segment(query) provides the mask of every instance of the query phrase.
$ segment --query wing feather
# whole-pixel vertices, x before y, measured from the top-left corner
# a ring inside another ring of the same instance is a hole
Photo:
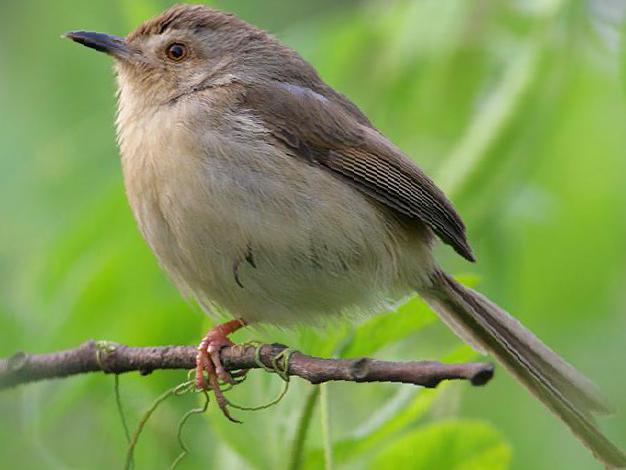
[[[306,87],[273,82],[246,86],[241,105],[263,121],[266,128],[296,156],[321,167],[344,179],[363,193],[403,215],[420,221],[430,227],[439,238],[468,260],[475,261],[465,233],[465,226],[453,206],[440,189],[407,157],[375,129],[357,115],[353,116],[355,107],[346,105],[346,98],[327,97]]]

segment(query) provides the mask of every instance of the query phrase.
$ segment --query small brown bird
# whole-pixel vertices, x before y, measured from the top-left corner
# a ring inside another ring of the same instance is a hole
[[[66,37],[114,57],[119,87],[117,129],[127,196],[141,232],[164,268],[184,294],[192,295],[209,313],[224,309],[237,319],[211,329],[200,345],[197,360],[197,386],[213,389],[223,410],[228,413],[217,381],[233,382],[220,363],[220,348],[233,343],[226,336],[247,323],[262,322],[286,326],[302,323],[324,324],[332,317],[377,311],[385,302],[418,291],[460,337],[480,350],[494,355],[508,370],[567,425],[601,462],[610,467],[626,467],[626,456],[600,432],[591,415],[608,409],[594,385],[498,306],[445,274],[431,255],[432,243],[437,237],[469,261],[475,261],[461,219],[442,191],[408,158],[383,135],[353,103],[325,83],[300,55],[263,31],[233,16],[204,6],[179,5],[146,22],[125,38],[90,32],[71,32]]]

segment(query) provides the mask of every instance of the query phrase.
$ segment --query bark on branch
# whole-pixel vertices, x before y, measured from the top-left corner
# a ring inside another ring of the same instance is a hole
[[[157,369],[194,369],[196,349],[190,346],[134,347],[108,342],[88,341],[77,348],[54,353],[34,355],[18,353],[7,359],[0,359],[0,390],[32,382],[92,372],[119,374],[134,371],[146,375]],[[391,382],[412,384],[432,388],[444,380],[468,380],[474,385],[484,385],[493,377],[494,369],[493,364],[481,363],[447,364],[431,361],[400,362],[375,360],[370,358],[348,359],[326,359],[310,356],[294,351],[290,356],[287,371],[288,375],[300,377],[314,384],[331,381],[374,382]],[[220,352],[225,369],[232,371],[259,368],[256,357],[266,366],[271,368],[274,359],[285,350],[287,346],[266,344],[259,346],[235,346],[225,348]]]

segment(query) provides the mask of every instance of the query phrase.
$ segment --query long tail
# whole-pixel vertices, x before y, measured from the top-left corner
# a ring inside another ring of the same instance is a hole
[[[593,413],[609,413],[608,406],[593,383],[552,351],[513,317],[480,294],[463,286],[443,272],[437,272],[433,277],[432,287],[420,290],[421,295],[438,312],[441,317],[460,337],[479,349],[491,353],[523,384],[541,401],[562,420],[594,455],[609,468],[626,468],[626,455],[605,437],[594,422]]]

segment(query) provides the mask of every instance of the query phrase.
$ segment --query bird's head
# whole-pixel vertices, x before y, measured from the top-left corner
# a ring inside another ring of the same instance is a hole
[[[221,81],[237,78],[244,80],[250,80],[281,71],[280,59],[290,52],[265,32],[232,15],[201,5],[176,5],[153,19],[146,21],[126,37],[119,37],[107,34],[83,31],[66,33],[66,37],[85,46],[107,54],[115,59],[120,90],[141,96],[146,105],[165,104],[180,97]]]

